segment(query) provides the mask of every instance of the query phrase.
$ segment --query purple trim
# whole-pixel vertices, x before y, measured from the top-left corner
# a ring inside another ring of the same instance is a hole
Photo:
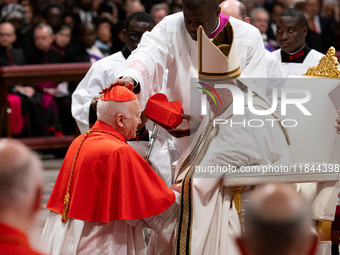
[[[217,30],[209,36],[209,38],[213,38],[222,30],[229,20],[230,17],[225,15],[221,13],[220,14],[220,24]]]

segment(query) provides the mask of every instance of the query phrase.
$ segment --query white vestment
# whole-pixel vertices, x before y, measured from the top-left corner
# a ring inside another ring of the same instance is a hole
[[[130,76],[140,83],[141,89],[140,97],[141,109],[144,109],[149,97],[155,93],[159,92],[162,87],[162,78],[166,69],[168,69],[168,78],[166,94],[170,101],[177,100],[181,102],[185,113],[197,117],[201,115],[199,109],[190,109],[190,78],[198,78],[198,46],[197,41],[192,40],[185,27],[183,13],[181,12],[166,17],[151,30],[153,31],[144,33],[141,42],[128,59],[126,68],[118,76]],[[234,31],[234,41],[237,46],[237,51],[241,72],[248,77],[266,77],[267,73],[264,57],[265,51],[262,39],[258,29],[246,23],[231,17],[229,19]],[[190,137],[177,139],[182,152],[190,145]]]
[[[275,120],[273,126],[267,122],[263,127],[249,127],[248,121],[254,119],[261,120],[265,123],[265,119],[274,119],[273,115],[265,116],[254,115],[245,105],[245,115],[233,115],[232,104],[219,116],[213,116],[212,112],[204,118],[191,146],[190,165],[185,166],[185,155],[181,156],[177,164],[176,173],[183,170],[182,177],[185,171],[189,174],[183,179],[184,192],[182,191],[181,213],[179,219],[178,238],[176,248],[179,244],[178,254],[205,254],[214,255],[227,254],[234,255],[239,254],[234,239],[240,232],[240,225],[233,201],[233,188],[224,186],[223,179],[228,177],[227,167],[234,166],[239,172],[241,167],[254,165],[269,164],[285,164],[290,163],[292,159],[286,138],[279,124]],[[259,110],[268,109],[268,105],[261,99],[253,97],[254,101],[254,107]],[[214,124],[213,119],[225,120],[224,124]],[[186,240],[187,231],[191,232],[191,238]],[[187,215],[192,215],[190,220],[184,220]],[[190,243],[190,253],[188,246],[184,243]],[[188,186],[192,190],[185,192]],[[191,201],[191,210],[187,208]]]
[[[60,214],[50,211],[41,237],[41,243],[44,244],[46,253],[54,255],[113,255],[145,255],[147,249],[144,241],[143,228],[148,227],[152,229],[156,235],[161,233],[169,228],[173,229],[175,224],[175,220],[177,216],[179,204],[179,194],[175,191],[176,199],[172,206],[160,214],[143,219],[129,220],[118,220],[105,223],[100,223],[85,221],[69,218],[67,223],[62,223]]]
[[[319,61],[319,60],[325,55],[313,49],[307,54],[307,55],[303,62],[304,63],[282,63],[283,66],[285,71],[285,77],[287,77],[290,75],[299,75],[299,76],[306,73],[309,67],[312,67],[317,65]],[[281,49],[279,49],[271,53],[274,54],[281,62]]]
[[[83,133],[89,130],[89,110],[92,99],[96,96],[100,96],[99,92],[116,79],[118,73],[123,70],[126,60],[121,51],[102,59],[94,63],[93,64],[72,95],[72,114],[76,121],[81,133]],[[176,150],[172,141],[160,135],[158,135],[154,145],[150,156],[151,166],[162,178],[169,187],[172,182],[172,176],[171,167],[172,161],[171,152]],[[148,143],[141,141],[131,141],[133,142],[128,142],[133,148],[137,150],[139,154],[145,157],[148,147]],[[166,76],[164,76],[164,83],[166,82]],[[151,129],[153,125],[149,125],[149,129]]]

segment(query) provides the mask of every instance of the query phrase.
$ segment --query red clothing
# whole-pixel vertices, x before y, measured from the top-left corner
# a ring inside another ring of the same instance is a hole
[[[20,231],[10,226],[0,222],[0,254],[7,255],[42,255],[42,254],[35,251],[29,247],[29,244],[26,235]]]
[[[127,144],[125,139],[121,134],[111,127],[97,120],[91,130],[104,130],[113,133],[115,136],[106,133],[94,132],[88,135],[81,147],[79,151],[73,174],[70,190],[70,205],[68,217],[80,220],[105,223],[115,220],[121,220],[140,219],[156,215],[161,213],[171,206],[175,200],[175,194],[166,185],[163,181],[137,152],[131,146]],[[64,200],[70,176],[73,161],[80,141],[84,135],[83,133],[73,141],[69,148],[47,205],[47,208],[61,214],[64,207]]]

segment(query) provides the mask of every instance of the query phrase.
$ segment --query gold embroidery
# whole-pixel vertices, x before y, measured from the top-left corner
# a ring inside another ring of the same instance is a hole
[[[340,78],[340,71],[338,68],[338,61],[336,57],[335,56],[335,49],[334,47],[330,47],[326,55],[322,57],[319,61],[318,65],[314,67],[310,67],[307,71],[303,76],[319,77],[328,78]]]
[[[72,165],[67,189],[66,194],[64,198],[64,207],[63,209],[61,221],[64,223],[67,223],[68,219],[68,215],[70,204],[71,197],[70,196],[70,189],[73,175],[76,162],[80,149],[83,143],[88,136],[89,135],[94,132],[106,133],[111,135],[117,138],[122,141],[122,139],[118,136],[115,134],[108,131],[102,130],[88,130],[83,136],[80,142],[79,143]]]

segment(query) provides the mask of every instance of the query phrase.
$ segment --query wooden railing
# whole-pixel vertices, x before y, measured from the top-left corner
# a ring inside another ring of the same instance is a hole
[[[78,83],[84,76],[90,67],[92,63],[68,63],[66,64],[53,64],[35,65],[13,66],[1,67],[0,70],[0,136],[11,137],[10,118],[10,114],[8,110],[7,92],[9,84],[18,84],[42,82],[52,81],[55,82],[60,82],[65,81],[70,82],[74,82]]]

